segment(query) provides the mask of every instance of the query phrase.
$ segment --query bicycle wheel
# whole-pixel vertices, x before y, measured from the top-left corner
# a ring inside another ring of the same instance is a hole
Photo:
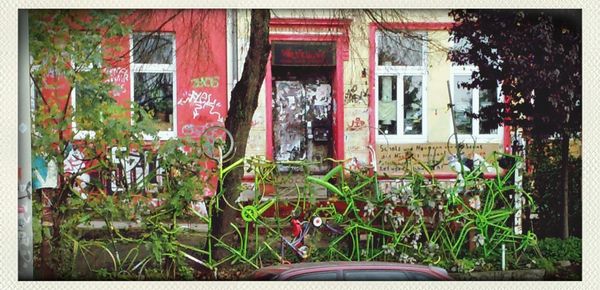
[[[200,138],[203,154],[208,158],[217,161],[221,160],[223,162],[232,157],[235,149],[234,145],[234,141],[232,135],[226,128],[219,126],[211,126],[206,129],[202,134]]]

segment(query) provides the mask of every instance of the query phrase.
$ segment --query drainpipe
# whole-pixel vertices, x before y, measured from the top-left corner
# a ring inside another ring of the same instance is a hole
[[[18,140],[19,144],[18,151],[18,229],[18,276],[19,280],[33,280],[33,243],[32,220],[32,207],[31,150],[31,107],[29,73],[29,57],[30,59],[28,40],[29,36],[28,31],[28,12],[24,9],[18,10],[18,125]]]
[[[238,27],[237,22],[237,9],[228,9],[227,12],[227,88],[228,94],[227,92],[228,103],[229,103],[231,92],[238,80],[238,48],[237,31]]]

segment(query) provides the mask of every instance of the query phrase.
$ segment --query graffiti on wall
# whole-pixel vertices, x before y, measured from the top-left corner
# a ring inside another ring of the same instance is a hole
[[[106,71],[108,75],[108,81],[112,83],[124,83],[129,82],[129,70],[125,68],[119,67],[115,68],[107,68]]]
[[[351,122],[346,128],[347,131],[359,131],[367,128],[367,126],[366,122],[359,117],[356,117],[355,119],[351,121]]]
[[[78,173],[86,167],[86,165],[84,162],[84,157],[83,153],[76,148],[75,148],[70,151],[69,151],[68,155],[63,161],[64,171],[65,173],[76,174]]]
[[[19,261],[19,266],[24,268],[24,265],[33,264],[33,245],[32,247],[33,239],[31,234],[27,234],[27,227],[31,227],[32,219],[31,215],[28,211],[28,207],[20,205],[18,207],[18,236],[19,252],[18,250],[19,258],[23,261]],[[19,192],[20,196],[23,193]]]
[[[369,112],[368,108],[348,108],[345,113],[345,117],[344,118],[346,123],[345,126],[345,130],[352,132],[360,131],[364,131],[368,130],[368,121]]]
[[[184,93],[184,98],[178,101],[178,106],[188,105],[193,107],[193,118],[198,118],[203,110],[208,110],[208,115],[212,116],[216,116],[217,122],[222,123],[225,121],[221,114],[218,110],[222,105],[216,98],[213,98],[213,95],[209,93],[200,91],[192,91]]]
[[[162,184],[162,176],[163,170],[160,166],[158,159],[148,160],[148,156],[145,152],[129,151],[124,147],[113,147],[111,150],[111,161],[115,164],[117,164],[118,169],[112,172],[111,185],[111,191],[114,192],[124,191],[124,185],[142,187],[151,184],[159,185]],[[156,172],[156,176],[148,179],[150,172]],[[147,190],[153,192],[152,188],[148,187]]]
[[[186,124],[182,126],[182,135],[186,136],[197,137],[201,136],[206,130],[207,128],[217,126],[223,126],[223,123],[217,122],[208,122],[210,123],[196,124]]]
[[[347,90],[344,96],[345,105],[346,104],[362,104],[367,105],[367,100],[368,96],[367,89],[359,90],[357,85],[356,84],[351,86],[351,88]]]
[[[200,77],[192,79],[191,81],[194,88],[215,88],[219,86],[219,78],[218,76],[214,76],[212,77]]]
[[[116,87],[112,90],[112,94],[116,96],[120,95],[124,88],[124,84],[127,84],[129,81],[129,70],[125,68],[121,67],[114,68],[106,68],[105,71],[108,77],[107,81]]]

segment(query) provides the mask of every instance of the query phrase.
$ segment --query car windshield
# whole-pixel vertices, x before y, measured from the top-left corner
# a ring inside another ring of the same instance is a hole
[[[411,280],[411,277],[408,276],[407,273],[399,271],[381,270],[345,270],[343,276],[344,280],[355,281],[398,281]]]
[[[301,281],[333,281],[337,279],[337,273],[333,271],[324,271],[322,272],[318,272],[302,274],[295,276],[291,277],[290,280]]]

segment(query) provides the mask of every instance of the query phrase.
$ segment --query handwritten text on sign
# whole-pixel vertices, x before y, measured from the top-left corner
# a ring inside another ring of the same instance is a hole
[[[446,143],[428,143],[424,144],[396,144],[390,145],[382,144],[378,144],[376,148],[378,167],[379,173],[385,173],[391,175],[398,175],[402,173],[407,154],[410,152],[416,159],[421,161],[426,164],[435,164],[441,160],[441,162],[431,169],[437,172],[449,172],[453,171],[448,166],[447,156],[450,154],[448,150],[453,154],[456,154],[456,146],[452,144],[448,148]],[[495,143],[489,144],[464,144],[463,153],[470,157],[475,153],[487,159],[494,151],[502,151],[502,145]]]

